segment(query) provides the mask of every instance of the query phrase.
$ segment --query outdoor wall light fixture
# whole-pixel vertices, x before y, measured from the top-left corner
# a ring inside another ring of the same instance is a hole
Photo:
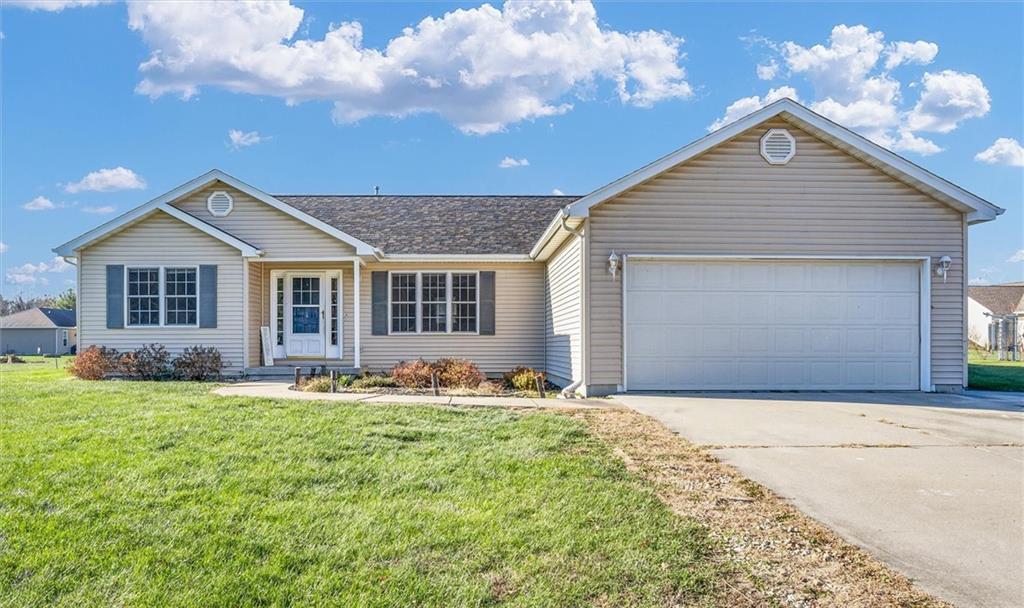
[[[943,279],[944,284],[946,281],[947,274],[951,266],[952,261],[949,255],[943,255],[939,260],[935,267],[935,272],[937,276],[941,276]]]
[[[612,276],[614,281],[618,270],[619,264],[619,258],[617,253],[613,250],[609,256],[608,261],[608,271]]]

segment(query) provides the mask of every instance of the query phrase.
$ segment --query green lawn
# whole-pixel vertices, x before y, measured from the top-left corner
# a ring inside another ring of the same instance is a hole
[[[999,361],[992,355],[971,350],[969,354],[968,361],[968,377],[969,387],[973,389],[1011,391],[1024,391],[1024,362]]]
[[[501,410],[367,405],[213,397],[209,385],[182,383],[84,382],[73,379],[47,362],[0,366],[0,606],[190,606],[317,605],[358,606],[651,606],[712,604],[724,567],[714,565],[706,530],[673,514],[581,423],[557,414],[520,414]]]

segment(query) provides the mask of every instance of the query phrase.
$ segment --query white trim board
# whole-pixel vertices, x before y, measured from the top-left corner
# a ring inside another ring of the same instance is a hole
[[[931,380],[931,260],[930,256],[840,255],[764,255],[760,254],[712,255],[668,254],[644,254],[622,254],[623,261],[621,276],[622,285],[621,292],[622,321],[621,326],[621,374],[622,380],[621,391],[628,391],[627,362],[628,351],[627,318],[627,276],[630,260],[643,261],[733,261],[872,261],[913,262],[919,263],[919,386],[921,391],[933,392],[935,387]]]
[[[52,250],[59,255],[74,256],[76,251],[133,222],[144,217],[154,210],[159,209],[206,232],[210,229],[218,231],[218,238],[229,237],[248,248],[242,254],[251,257],[262,255],[262,251],[211,225],[172,206],[171,203],[216,181],[224,183],[282,212],[316,228],[354,247],[357,255],[378,255],[379,251],[370,245],[319,220],[217,169],[214,169],[121,215]],[[207,230],[192,222],[192,221],[202,224]]]
[[[723,127],[583,197],[568,206],[569,215],[579,217],[588,217],[590,209],[715,147],[751,128],[777,116],[809,131],[814,135],[830,141],[834,145],[841,144],[864,159],[874,161],[886,173],[967,214],[970,224],[993,220],[1005,210],[941,178],[896,154],[835,123],[788,98],[783,98]]]

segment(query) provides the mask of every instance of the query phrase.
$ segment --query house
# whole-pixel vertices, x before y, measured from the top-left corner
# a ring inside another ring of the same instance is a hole
[[[402,360],[450,356],[468,358],[492,375],[522,364],[547,371],[551,380],[589,395],[641,390],[710,389],[960,390],[966,381],[966,245],[968,225],[995,219],[1003,210],[786,98],[767,106],[583,197],[270,195],[218,170],[211,171],[54,249],[78,267],[80,343],[126,349],[157,341],[173,352],[196,343],[218,347],[234,373],[313,362],[366,371],[384,370]]]
[[[999,285],[981,286],[968,286],[968,338],[983,349],[997,349],[1002,346],[1002,350],[1015,345],[1019,351],[1019,346],[1024,340],[1024,282]]]
[[[76,344],[76,312],[72,310],[43,307],[36,307],[0,318],[0,354],[39,355],[68,354]]]

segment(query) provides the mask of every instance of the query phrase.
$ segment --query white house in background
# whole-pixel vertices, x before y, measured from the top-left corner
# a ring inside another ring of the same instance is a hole
[[[72,310],[43,307],[39,307],[26,310],[0,318],[0,354],[38,355],[68,354],[76,344],[76,312]]]
[[[1014,343],[1020,345],[1024,340],[1024,282],[984,286],[969,286],[968,291],[968,339],[985,349],[994,348],[996,326],[991,315],[1017,318],[1016,329],[1018,334]]]
[[[258,374],[314,363],[356,371],[381,371],[407,359],[470,358],[487,374],[499,374],[521,364],[547,371],[550,381],[590,395],[639,390],[960,390],[966,382],[966,234],[969,225],[994,220],[1003,210],[786,98],[775,102],[584,196],[416,196],[270,195],[220,171],[212,171],[54,249],[78,267],[80,344],[128,349],[159,341],[173,353],[194,344],[217,346],[229,363],[225,372]]]

